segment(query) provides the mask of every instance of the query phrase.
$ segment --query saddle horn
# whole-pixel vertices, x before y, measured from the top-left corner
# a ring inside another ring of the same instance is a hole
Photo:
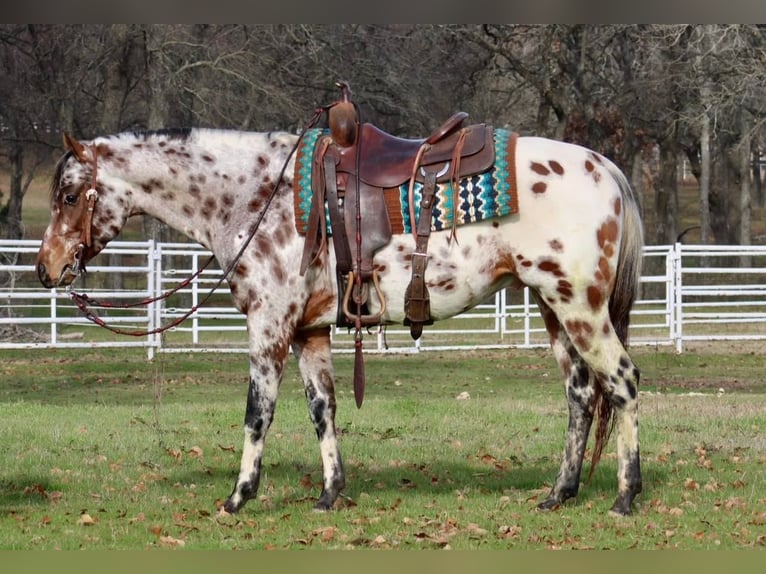
[[[348,83],[340,81],[335,84],[341,91],[341,99],[329,108],[328,115],[328,121],[331,137],[336,144],[342,147],[350,147],[357,141],[358,119],[356,109],[350,98],[351,92]]]

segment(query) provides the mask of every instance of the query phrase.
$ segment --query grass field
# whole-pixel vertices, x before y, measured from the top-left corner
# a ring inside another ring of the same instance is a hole
[[[578,498],[552,513],[537,513],[534,505],[546,495],[558,467],[566,423],[566,408],[560,378],[550,354],[542,350],[381,356],[371,355],[366,358],[368,390],[364,405],[356,410],[350,388],[352,356],[336,356],[339,405],[337,421],[348,484],[336,511],[322,514],[311,511],[322,484],[318,449],[293,361],[283,382],[276,418],[269,433],[260,494],[236,516],[219,516],[217,508],[229,493],[239,466],[247,358],[239,355],[173,355],[147,363],[141,351],[3,351],[0,366],[0,549],[173,549],[366,548],[460,549],[629,548],[736,549],[766,546],[766,385],[762,379],[763,359],[757,349],[708,348],[677,355],[668,350],[635,349],[636,359],[643,372],[640,413],[644,488],[631,518],[616,519],[606,515],[616,492],[613,440],[591,483],[583,484]]]

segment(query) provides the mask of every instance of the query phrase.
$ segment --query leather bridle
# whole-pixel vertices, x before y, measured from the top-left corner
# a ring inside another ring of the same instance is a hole
[[[92,225],[95,206],[99,196],[97,189],[97,170],[98,166],[97,153],[97,149],[94,144],[91,148],[93,158],[92,161],[92,174],[90,187],[85,193],[85,197],[87,204],[81,233],[81,237],[74,256],[74,261],[70,271],[73,275],[78,275],[85,272],[85,265],[83,259],[85,250],[91,247],[92,243]]]

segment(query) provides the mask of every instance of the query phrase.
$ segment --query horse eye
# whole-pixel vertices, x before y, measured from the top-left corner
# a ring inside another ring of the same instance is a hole
[[[67,205],[75,205],[77,202],[78,197],[77,194],[69,193],[71,194],[66,194],[64,197],[64,203]]]

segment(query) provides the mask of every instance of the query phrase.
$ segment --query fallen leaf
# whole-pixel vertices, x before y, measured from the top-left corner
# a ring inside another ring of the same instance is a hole
[[[521,526],[515,525],[503,525],[498,529],[498,533],[499,537],[504,539],[511,538],[518,538],[522,530]]]
[[[25,496],[34,495],[46,496],[46,491],[43,485],[39,484],[34,484],[24,488],[23,493]]]
[[[175,538],[171,536],[161,536],[159,540],[160,545],[167,547],[185,547],[185,541],[180,539]]]
[[[311,476],[310,474],[304,474],[301,478],[299,482],[302,487],[307,489],[311,489],[313,486]]]
[[[474,523],[469,523],[466,528],[470,535],[481,537],[485,536],[487,534],[487,530],[483,529],[478,524]]]
[[[181,459],[183,454],[181,450],[169,448],[166,449],[167,454],[173,458],[177,461]]]
[[[188,453],[191,457],[196,458],[202,458],[203,454],[203,450],[199,447],[197,446],[193,446],[193,447],[189,449]]]
[[[315,529],[311,532],[314,537],[319,537],[322,541],[327,542],[333,540],[337,531],[337,527],[333,526],[328,526]]]
[[[143,512],[139,512],[134,518],[129,519],[128,523],[131,524],[138,522],[144,522],[145,520],[145,516]]]
[[[91,526],[96,524],[97,520],[92,517],[87,513],[82,513],[78,519],[77,524],[83,526]]]

